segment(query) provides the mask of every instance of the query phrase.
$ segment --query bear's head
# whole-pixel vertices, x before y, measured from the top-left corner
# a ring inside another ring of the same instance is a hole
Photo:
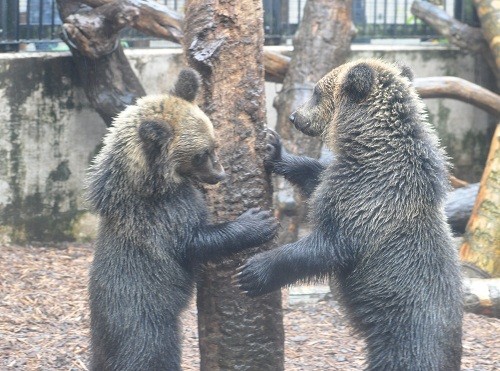
[[[191,181],[216,184],[226,176],[215,152],[217,145],[212,123],[195,102],[200,86],[200,77],[193,69],[185,69],[180,73],[177,81],[170,94],[146,96],[140,99],[133,105],[128,107],[117,116],[104,139],[104,146],[95,159],[89,174],[90,201],[95,205],[111,202],[106,200],[107,195],[122,193],[148,195],[160,195]]]
[[[213,126],[210,120],[200,108],[194,103],[199,89],[200,81],[199,75],[193,69],[184,69],[180,74],[173,90],[170,95],[140,99],[137,104],[142,109],[141,118],[138,128],[138,136],[148,163],[152,170],[162,172],[172,180],[183,178],[190,178],[204,183],[215,184],[225,178],[225,172],[219,161],[215,150],[217,146]],[[168,168],[169,172],[164,171]]]
[[[294,112],[290,115],[290,120],[297,129],[310,136],[330,136],[333,129],[334,123],[340,114],[350,113],[354,116],[357,111],[371,109],[364,104],[374,96],[392,95],[394,91],[390,89],[397,85],[409,86],[412,77],[411,69],[386,63],[376,59],[364,59],[344,64],[334,69],[318,81],[310,98]],[[375,106],[370,107],[375,110],[382,108],[379,101]]]

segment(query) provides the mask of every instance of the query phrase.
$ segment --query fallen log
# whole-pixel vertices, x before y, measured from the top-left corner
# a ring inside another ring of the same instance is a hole
[[[479,189],[479,183],[475,183],[461,188],[458,188],[449,193],[445,206],[445,211],[448,222],[454,234],[460,234],[464,233],[467,224],[471,215]]]
[[[464,298],[464,309],[468,312],[485,315],[492,317],[500,318],[500,278],[494,278],[486,279],[480,278],[463,278]]]

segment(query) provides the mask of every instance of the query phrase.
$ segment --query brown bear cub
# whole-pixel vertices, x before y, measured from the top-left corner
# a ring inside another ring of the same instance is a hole
[[[461,355],[462,299],[459,263],[444,215],[443,206],[448,187],[447,160],[423,112],[423,105],[410,81],[410,70],[376,60],[362,60],[343,65],[333,70],[318,82],[311,98],[294,112],[290,118],[296,128],[308,135],[320,136],[335,155],[333,162],[325,167],[315,160],[292,155],[283,150],[277,133],[269,132],[267,167],[294,183],[306,194],[311,194],[310,206],[313,229],[311,234],[296,242],[256,255],[248,260],[238,275],[241,288],[252,296],[263,294],[302,279],[333,274],[339,286],[339,291],[353,325],[366,339],[368,370],[392,371],[451,371],[460,369]]]
[[[179,315],[186,306],[192,294],[195,269],[203,262],[217,260],[243,249],[261,244],[273,238],[277,230],[277,224],[269,211],[251,209],[233,221],[221,224],[208,224],[209,217],[202,192],[197,188],[198,182],[214,184],[224,178],[224,171],[215,153],[216,143],[213,127],[209,119],[194,102],[199,86],[199,77],[195,71],[187,69],[181,72],[172,94],[160,96],[147,96],[123,111],[115,120],[104,140],[104,146],[91,168],[89,176],[89,201],[101,217],[94,259],[91,269],[89,286],[91,319],[92,370],[140,371],[151,370],[180,370],[180,354]]]

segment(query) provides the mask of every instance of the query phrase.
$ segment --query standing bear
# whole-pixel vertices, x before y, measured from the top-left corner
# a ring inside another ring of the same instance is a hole
[[[290,119],[297,129],[308,135],[321,137],[327,147],[335,153],[334,161],[326,167],[315,160],[289,154],[283,149],[277,133],[269,132],[267,167],[295,184],[307,195],[311,195],[310,208],[313,227],[312,233],[296,242],[256,255],[248,260],[237,276],[242,289],[252,296],[261,295],[309,277],[333,275],[338,283],[340,295],[353,325],[366,340],[368,370],[392,371],[451,371],[460,369],[461,355],[462,299],[459,263],[442,207],[448,190],[447,160],[424,114],[424,107],[411,83],[411,70],[377,60],[368,59],[345,64],[331,71],[316,84],[312,97],[292,114]]]
[[[233,221],[220,224],[209,224],[206,204],[197,183],[215,184],[224,178],[224,171],[215,153],[216,143],[213,127],[209,119],[194,102],[200,83],[196,71],[186,69],[181,72],[172,94],[168,95],[144,97],[118,115],[104,140],[104,146],[92,165],[89,176],[89,201],[101,218],[90,275],[89,287],[91,318],[91,370],[137,371],[180,370],[180,354],[179,315],[186,306],[192,294],[195,269],[202,263],[219,259],[243,249],[261,244],[273,238],[277,230],[277,224],[270,212],[252,208]]]

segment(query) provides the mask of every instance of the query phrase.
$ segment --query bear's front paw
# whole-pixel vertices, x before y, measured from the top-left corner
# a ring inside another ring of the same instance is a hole
[[[280,135],[275,131],[271,129],[266,129],[266,142],[267,140],[266,149],[266,154],[264,158],[264,165],[269,171],[273,171],[274,167],[277,162],[281,161],[282,157],[282,145]]]
[[[265,253],[260,253],[251,258],[242,266],[238,268],[238,272],[235,277],[237,284],[242,291],[249,296],[253,297],[265,294],[275,290],[272,286],[272,282],[271,271],[269,265],[269,261]]]
[[[258,208],[253,208],[248,210],[239,216],[236,221],[241,227],[241,238],[246,240],[253,246],[259,245],[273,239],[277,233],[279,225],[277,220],[273,215],[271,211],[265,211]]]

